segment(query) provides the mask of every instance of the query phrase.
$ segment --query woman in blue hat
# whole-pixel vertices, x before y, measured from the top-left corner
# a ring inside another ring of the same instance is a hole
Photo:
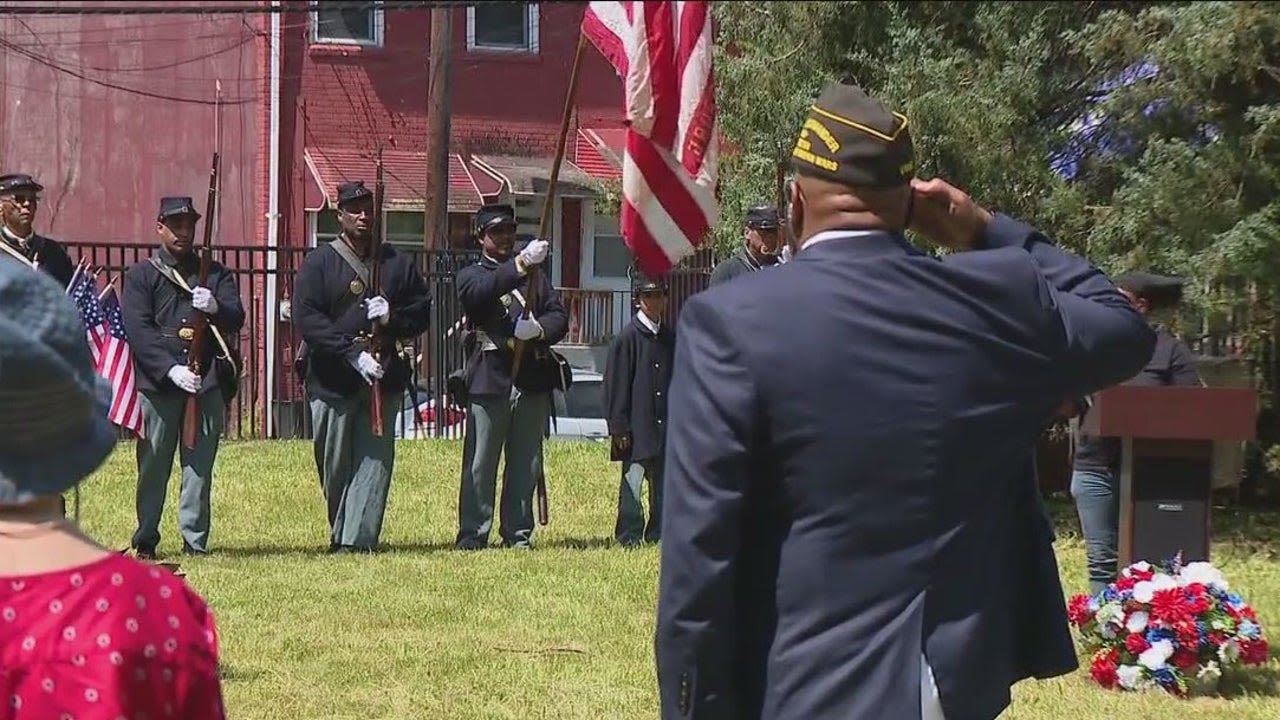
[[[80,315],[55,280],[11,262],[0,262],[0,701],[20,718],[97,717],[177,717],[193,720],[220,720],[225,717],[217,668],[217,638],[214,622],[203,600],[179,578],[166,571],[110,551],[82,533],[62,512],[61,496],[98,468],[116,445],[117,431],[108,419],[110,388],[95,372]]]

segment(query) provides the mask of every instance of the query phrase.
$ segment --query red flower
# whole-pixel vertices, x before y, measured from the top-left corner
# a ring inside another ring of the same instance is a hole
[[[1184,588],[1190,596],[1202,596],[1207,594],[1207,589],[1202,583],[1190,583]]]
[[[1136,581],[1142,581],[1151,580],[1154,576],[1154,570],[1145,570],[1131,569],[1130,573],[1132,578]]]
[[[1115,581],[1114,585],[1117,591],[1121,592],[1133,589],[1137,582],[1138,581],[1131,577],[1121,577]]]
[[[1252,607],[1246,605],[1239,611],[1241,616],[1251,621],[1256,621],[1257,619],[1256,614]]]
[[[1183,593],[1179,587],[1155,591],[1151,602],[1152,610],[1152,617],[1172,625],[1191,618]]]
[[[1259,665],[1267,662],[1269,654],[1268,644],[1266,640],[1246,640],[1240,640],[1241,659],[1245,664],[1252,665]]]
[[[1198,657],[1195,652],[1182,648],[1178,648],[1174,653],[1172,659],[1172,663],[1181,670],[1187,670],[1195,666],[1198,662]]]
[[[1135,656],[1139,655],[1146,650],[1150,648],[1150,645],[1143,634],[1137,633],[1131,633],[1125,639],[1125,649]]]
[[[1114,688],[1118,682],[1117,669],[1117,664],[1105,655],[1101,654],[1093,660],[1090,670],[1090,674],[1095,681],[1104,688],[1109,689]]]
[[[1197,593],[1189,591],[1196,586],[1188,586],[1188,591],[1186,595],[1186,606],[1188,611],[1193,615],[1198,616],[1207,612],[1210,608],[1210,600],[1203,592]]]
[[[1090,596],[1083,594],[1079,594],[1071,598],[1068,604],[1068,615],[1070,623],[1076,626],[1083,626],[1093,619],[1093,613],[1089,612],[1088,605],[1090,601]]]
[[[1188,620],[1178,622],[1174,628],[1177,638],[1177,642],[1179,646],[1190,651],[1196,651],[1199,645],[1199,636],[1197,627],[1194,621]]]

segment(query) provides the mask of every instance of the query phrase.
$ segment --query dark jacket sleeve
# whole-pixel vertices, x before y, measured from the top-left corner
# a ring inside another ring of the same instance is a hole
[[[604,408],[608,431],[611,436],[625,435],[630,433],[631,389],[635,372],[634,353],[634,334],[628,324],[616,336],[610,347],[603,375]]]
[[[1150,360],[1157,338],[1149,324],[1102,272],[1082,258],[1059,248],[1044,235],[1024,223],[1002,214],[996,214],[985,235],[986,247],[1021,247],[1029,253],[1047,283],[1041,298],[1042,307],[1049,315],[1051,331],[1047,340],[1049,353],[1062,376],[1064,397],[1077,397],[1109,387],[1131,378]]]
[[[225,268],[220,268],[217,285],[213,290],[218,307],[217,312],[213,318],[216,325],[224,334],[234,335],[240,332],[245,323],[246,315],[233,274]]]
[[[403,262],[401,280],[397,289],[396,297],[391,299],[391,312],[387,327],[388,333],[398,339],[410,339],[415,338],[427,330],[430,324],[431,298],[427,284],[411,258],[407,256],[402,256]]]
[[[503,295],[518,287],[522,279],[517,270],[513,259],[499,265],[495,271],[487,271],[477,265],[472,265],[459,271],[456,278],[458,296],[467,314],[477,321],[484,319],[473,317],[485,311]]]
[[[38,260],[42,269],[55,279],[65,288],[69,285],[74,274],[74,265],[64,247],[55,241],[46,239],[42,246]]]
[[[688,301],[681,313],[670,394],[680,401],[671,404],[669,417],[655,648],[662,718],[732,719],[741,717],[735,677],[735,579],[743,529],[744,499],[753,463],[753,438],[759,435],[759,391],[730,324],[702,294]]]
[[[361,350],[346,333],[342,332],[326,313],[330,303],[326,300],[324,266],[320,248],[307,255],[298,271],[295,282],[295,294],[293,306],[293,321],[305,341],[312,350],[322,352],[354,362],[360,355]]]
[[[142,372],[156,384],[165,382],[169,371],[174,365],[185,364],[164,346],[154,314],[153,287],[157,272],[146,262],[136,265],[125,273],[122,283],[123,291],[122,316],[125,330],[135,362]]]
[[[567,311],[561,301],[559,294],[552,285],[547,273],[543,272],[539,276],[540,286],[539,290],[540,294],[538,312],[535,318],[543,330],[542,341],[549,345],[554,345],[562,341],[568,333],[569,324]]]
[[[1170,379],[1171,385],[1197,387],[1204,386],[1204,382],[1198,370],[1197,363],[1188,346],[1182,340],[1178,340],[1172,345],[1170,365]]]

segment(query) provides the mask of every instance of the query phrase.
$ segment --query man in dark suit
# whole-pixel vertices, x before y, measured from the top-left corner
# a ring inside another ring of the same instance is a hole
[[[74,275],[74,267],[66,251],[57,241],[34,233],[33,226],[40,202],[39,194],[45,188],[29,175],[17,173],[0,175],[0,258],[8,257],[23,262],[48,274],[66,288]]]
[[[699,293],[682,310],[671,390],[656,651],[662,718],[851,720],[991,720],[1008,706],[1011,685],[1022,677],[1059,675],[1076,668],[1047,520],[1032,490],[1031,460],[1037,436],[1065,397],[1078,397],[1130,376],[1148,359],[1155,338],[1146,323],[1102,273],[1014,218],[988,212],[943,180],[917,181],[908,121],[850,85],[832,85],[810,110],[793,152],[794,185],[787,217],[799,246],[791,263]],[[908,226],[953,252],[939,259],[915,250],[901,235]]]
[[[529,272],[548,258],[549,244],[543,239],[532,239],[517,254],[514,250],[516,223],[512,205],[485,205],[476,213],[476,230],[483,253],[481,261],[458,272],[455,283],[469,326],[470,342],[464,352],[475,357],[469,368],[467,421],[459,496],[459,529],[454,547],[463,551],[487,547],[492,525],[499,459],[506,454],[499,531],[505,547],[530,548],[534,525],[532,505],[537,476],[542,470],[542,445],[560,369],[551,348],[568,334],[568,316],[545,271],[536,274],[537,297],[529,318],[524,313],[532,283]],[[517,340],[525,342],[518,377],[512,377]]]
[[[603,382],[605,416],[611,440],[611,458],[621,462],[622,468],[615,536],[620,545],[631,546],[660,541],[663,467],[669,387],[674,356],[675,334],[666,318],[667,286],[664,280],[638,276],[633,279],[633,294],[637,308],[636,315],[618,334],[610,346]],[[649,488],[650,511],[647,525],[644,517],[641,487],[647,481]]]
[[[1087,565],[1091,593],[1097,594],[1116,579],[1119,547],[1119,481],[1121,466],[1121,438],[1097,437],[1078,431],[1092,407],[1090,398],[1077,403],[1074,409],[1081,415],[1074,434],[1073,471],[1070,490],[1076,505],[1086,545]],[[1130,272],[1116,278],[1115,282],[1139,312],[1152,321],[1157,340],[1152,355],[1140,372],[1123,384],[1143,386],[1200,386],[1204,385],[1191,349],[1155,319],[1176,306],[1181,300],[1183,283],[1180,279],[1146,272]]]

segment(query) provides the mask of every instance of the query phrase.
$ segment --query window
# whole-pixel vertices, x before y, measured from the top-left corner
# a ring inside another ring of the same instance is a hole
[[[424,240],[425,215],[421,212],[386,212],[387,228],[386,241],[396,245],[408,245],[421,248]],[[341,231],[336,211],[332,209],[326,209],[314,214],[314,244],[318,245],[336,239]]]
[[[384,19],[380,1],[361,4],[356,4],[345,2],[331,2],[324,0],[311,0],[311,42],[322,44],[345,44],[381,46],[383,42]]]
[[[539,53],[539,21],[538,8],[535,3],[519,2],[481,2],[467,7],[467,49],[474,50]]]
[[[619,230],[618,218],[611,216],[598,215],[594,217],[595,223],[591,251],[591,265],[592,275],[597,278],[628,278],[632,257]]]

